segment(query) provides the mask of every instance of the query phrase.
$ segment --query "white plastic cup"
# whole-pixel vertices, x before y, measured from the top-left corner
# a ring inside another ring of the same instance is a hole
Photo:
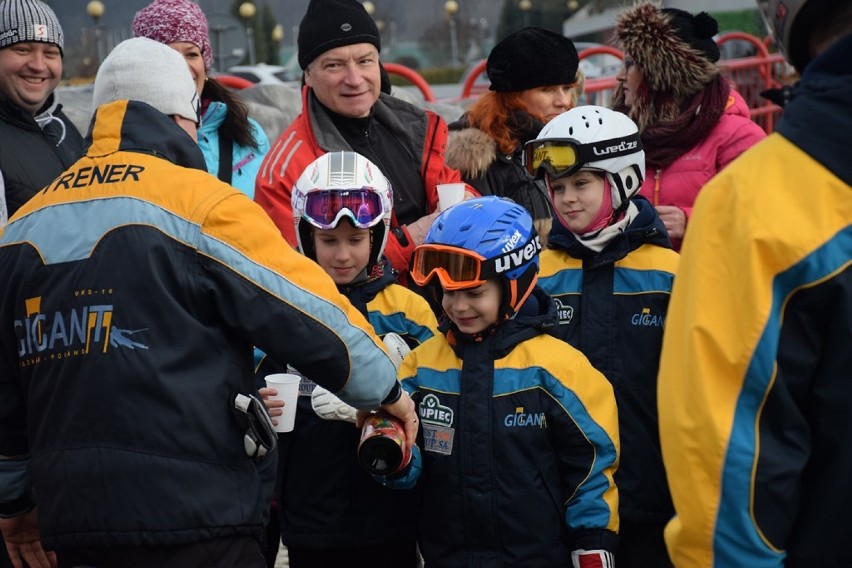
[[[277,417],[278,423],[275,427],[275,432],[289,432],[293,431],[294,427],[301,377],[298,375],[287,373],[268,374],[265,378],[267,387],[276,389],[279,393],[269,399],[282,400],[286,403],[283,408],[283,415]]]
[[[438,202],[439,210],[443,211],[450,207],[463,201],[464,199],[466,186],[465,183],[450,183],[446,184],[439,184],[436,186],[438,195]]]

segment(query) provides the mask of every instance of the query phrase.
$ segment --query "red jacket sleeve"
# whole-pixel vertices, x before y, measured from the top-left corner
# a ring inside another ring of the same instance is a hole
[[[278,228],[284,238],[293,246],[297,246],[291,203],[292,187],[305,168],[324,152],[319,149],[313,141],[306,119],[301,113],[275,142],[263,160],[255,182],[255,194],[254,199],[267,213]]]
[[[448,138],[448,128],[446,122],[437,114],[431,111],[426,111],[429,119],[428,130],[427,130],[429,138],[424,146],[424,153],[421,174],[425,188],[429,212],[434,212],[437,208],[438,201],[436,185],[440,184],[464,182],[459,171],[447,165],[445,161],[445,155]],[[478,191],[468,184],[466,184],[467,191],[477,196],[479,195]]]

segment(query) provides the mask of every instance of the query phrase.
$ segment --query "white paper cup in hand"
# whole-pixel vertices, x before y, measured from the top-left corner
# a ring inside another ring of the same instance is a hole
[[[439,210],[443,211],[452,206],[463,201],[464,199],[466,186],[465,183],[450,183],[446,184],[439,184],[436,186],[438,195],[438,200]]]
[[[277,418],[278,423],[275,427],[275,432],[293,432],[299,392],[299,386],[302,378],[298,375],[287,373],[268,374],[265,378],[266,386],[278,390],[278,395],[269,398],[276,400],[282,400],[286,403],[283,409],[283,414]]]

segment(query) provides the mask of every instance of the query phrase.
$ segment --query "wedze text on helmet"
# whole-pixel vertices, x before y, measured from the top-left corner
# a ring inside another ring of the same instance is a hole
[[[637,142],[622,141],[620,144],[608,146],[599,149],[598,147],[594,146],[592,148],[593,153],[597,156],[604,156],[615,153],[618,153],[636,150],[638,146]]]

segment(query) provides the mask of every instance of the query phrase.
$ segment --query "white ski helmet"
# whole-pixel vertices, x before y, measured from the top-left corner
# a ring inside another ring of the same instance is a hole
[[[535,140],[528,141],[524,147],[524,163],[528,173],[535,177],[541,177],[546,173],[551,179],[567,176],[583,169],[603,171],[611,185],[613,210],[617,212],[626,207],[630,198],[638,192],[644,179],[645,167],[645,157],[637,125],[624,114],[601,106],[588,105],[576,107],[556,117],[546,124]]]
[[[343,218],[358,228],[370,229],[371,241],[370,266],[379,261],[385,249],[392,212],[392,190],[389,182],[377,166],[365,157],[355,152],[346,151],[329,153],[319,157],[306,168],[293,186],[291,200],[294,224],[299,250],[312,259],[316,258],[312,235],[312,228],[327,230],[335,228]]]

